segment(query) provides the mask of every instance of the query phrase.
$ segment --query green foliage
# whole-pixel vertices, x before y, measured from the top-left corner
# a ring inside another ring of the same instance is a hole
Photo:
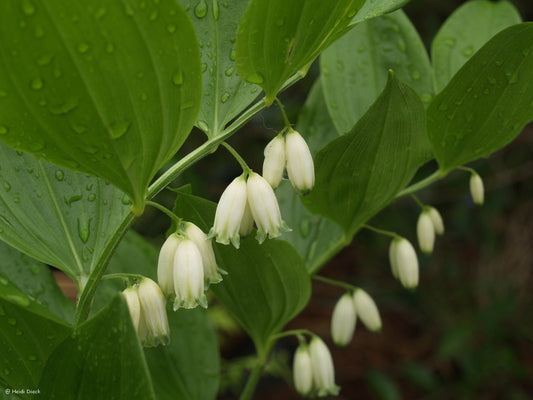
[[[533,119],[533,81],[531,77],[533,69],[533,23],[522,23],[509,28],[498,34],[479,50],[458,72],[433,101],[428,110],[428,134],[441,170],[448,171],[460,165],[488,155],[506,145],[520,133],[525,124]]]
[[[254,341],[260,356],[265,357],[269,348],[271,336],[281,331],[285,324],[301,311],[310,297],[310,279],[302,260],[290,244],[279,240],[269,240],[260,245],[251,237],[242,240],[238,250],[231,246],[216,245],[217,263],[228,272],[223,281],[212,288],[218,299],[241,324]],[[174,211],[179,215],[195,224],[205,231],[209,229],[214,218],[215,204],[203,199],[181,192],[178,197]]]
[[[126,192],[132,199],[137,212],[142,212],[146,188],[158,169],[174,155],[190,132],[200,105],[200,70],[199,49],[191,22],[175,1],[167,0],[148,6],[142,1],[55,1],[39,2],[8,0],[0,17],[0,36],[4,38],[0,47],[3,61],[0,65],[0,128],[1,140],[13,147],[35,154],[59,165],[105,178]]]
[[[495,2],[484,0],[468,1],[456,10],[446,21],[442,26],[432,42],[431,49],[432,60],[434,69],[435,89],[438,93],[442,90],[456,73],[472,55],[480,49],[490,38],[503,29],[521,22],[520,16],[512,4],[506,1],[499,1]]]
[[[315,159],[317,175],[315,189],[303,200],[310,211],[327,217],[338,223],[350,237],[371,217],[394,199],[396,195],[412,178],[414,174],[427,157],[425,147],[426,139],[424,106],[413,90],[399,81],[391,74],[388,83],[383,92],[367,112],[350,132],[332,141],[318,153]]]
[[[326,47],[341,35],[364,3],[364,0],[339,0],[332,4],[321,0],[296,0],[288,2],[284,0],[251,0],[239,25],[236,46],[236,64],[239,75],[246,81],[260,85],[266,93],[265,103],[271,104],[283,84],[295,73],[305,74],[310,64],[319,54]]]

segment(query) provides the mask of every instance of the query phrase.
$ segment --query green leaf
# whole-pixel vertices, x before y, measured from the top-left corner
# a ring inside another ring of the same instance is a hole
[[[79,173],[75,173],[42,160],[37,160],[31,155],[17,152],[0,143],[0,238],[16,249],[44,263],[52,265],[64,271],[82,286],[90,273],[94,268],[108,241],[129,210],[129,200],[124,193],[102,180]]]
[[[328,109],[338,131],[342,134],[349,131],[373,103],[386,85],[389,70],[393,69],[397,77],[416,91],[424,102],[428,104],[433,95],[432,70],[426,50],[417,32],[405,14],[401,10],[394,13],[360,23],[352,30],[327,49],[320,58],[323,88]]]
[[[284,181],[276,190],[276,194],[283,218],[292,231],[284,233],[283,238],[293,245],[304,261],[307,269],[310,273],[314,273],[332,257],[345,243],[344,231],[334,222],[318,215],[314,215],[305,207],[297,194],[288,181]],[[298,119],[297,129],[305,138],[313,156],[330,141],[339,136],[328,113],[322,90],[320,77],[314,84]]]
[[[399,9],[408,3],[411,0],[367,0],[352,20],[350,24],[354,25],[360,22],[364,21],[384,15]]]
[[[158,400],[173,400],[180,399],[195,400],[200,399],[204,400],[215,399],[218,391],[220,369],[219,360],[219,352],[215,332],[206,312],[200,309],[188,310],[181,310],[176,312],[168,311],[169,323],[171,332],[170,345],[144,349],[151,374]]]
[[[25,389],[40,389],[39,382],[44,365],[49,356],[57,345],[72,332],[70,328],[34,299],[22,292],[0,272],[0,348],[2,352],[0,359],[0,381],[1,385],[8,388]],[[24,399],[31,398],[27,394],[19,396]]]
[[[299,255],[289,243],[279,240],[269,240],[260,245],[251,236],[242,240],[238,250],[233,247],[215,244],[218,265],[228,272],[221,283],[211,286],[213,292],[253,339],[259,354],[264,357],[268,350],[269,338],[280,331],[289,321],[303,309],[310,296],[310,278]],[[177,199],[175,211],[179,216],[193,222],[206,232],[211,226],[215,212],[215,204],[204,199],[181,192]]]
[[[0,108],[0,139],[10,146],[36,154],[56,164],[102,177],[119,187],[132,198],[136,212],[142,212],[146,188],[158,169],[174,155],[189,134],[199,109],[201,92],[199,49],[191,22],[176,1],[168,0],[148,4],[140,0],[51,1],[7,0],[0,16]]]
[[[67,338],[52,354],[46,364],[39,386],[41,393],[39,398],[68,400],[73,399],[117,399],[146,400],[155,398],[149,373],[140,343],[134,330],[124,296],[118,295],[105,309],[80,326],[75,336]]]
[[[509,28],[499,33],[477,52],[457,73],[443,90],[433,101],[428,110],[428,134],[441,170],[447,172],[455,167],[479,158],[487,156],[512,141],[529,121],[533,120],[533,23],[523,23]]]
[[[74,304],[66,298],[57,285],[49,267],[19,252],[0,241],[0,273],[10,281],[22,292],[28,296],[36,300],[61,319],[66,321],[71,322],[74,314]]]
[[[218,390],[219,368],[219,356],[215,332],[206,313],[199,309],[171,311],[169,306],[168,316],[170,329],[170,345],[145,349],[145,354],[152,378],[153,384],[158,400],[171,399],[214,399]],[[158,250],[141,236],[130,230],[120,243],[109,264],[107,273],[117,273],[124,272],[144,275],[156,281]],[[97,289],[93,309],[99,309],[106,305],[116,294],[124,289],[124,284],[118,280],[105,280]]]
[[[319,152],[315,159],[316,181],[313,191],[302,199],[310,211],[328,217],[344,228],[347,237],[351,237],[360,226],[394,199],[395,195],[409,182],[425,158],[425,112],[422,102],[414,91],[391,75],[384,91],[361,119],[349,133],[336,139]]]
[[[265,91],[267,104],[271,103],[282,86],[291,76],[300,71],[305,73],[310,63],[331,43],[344,33],[352,19],[363,4],[365,0],[339,0],[332,3],[321,0],[268,0],[251,0],[239,26],[236,45],[236,64],[239,75],[246,81],[260,85]]]
[[[455,74],[465,63],[476,52],[491,38],[497,33],[510,26],[521,22],[521,18],[515,7],[507,1],[497,1],[478,0],[467,2],[455,10],[442,26],[432,42],[431,51],[434,73],[435,90],[439,92],[444,88]]]
[[[243,82],[235,70],[235,39],[239,22],[249,2],[241,0],[227,0],[221,3],[217,1],[180,0],[181,5],[187,10],[195,28],[200,45],[202,76],[202,102],[196,125],[201,129],[211,138],[220,134],[226,124],[246,108],[260,93],[259,87]]]

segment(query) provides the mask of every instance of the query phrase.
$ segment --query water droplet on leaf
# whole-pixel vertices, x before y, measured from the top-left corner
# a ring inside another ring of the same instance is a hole
[[[127,121],[115,121],[110,125],[109,132],[111,138],[113,139],[117,139],[123,136],[129,129],[131,125],[131,122]]]
[[[194,12],[195,16],[200,19],[206,16],[207,12],[207,5],[205,1],[206,0],[200,0],[196,6],[195,5]]]

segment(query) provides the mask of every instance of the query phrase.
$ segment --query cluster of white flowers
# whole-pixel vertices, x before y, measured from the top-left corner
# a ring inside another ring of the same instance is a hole
[[[166,300],[159,286],[152,280],[148,278],[144,278],[140,283],[126,289],[122,293],[127,303],[133,325],[143,345],[147,347],[152,347],[160,344],[167,345],[169,342],[169,326],[166,311]]]
[[[322,339],[315,335],[311,339],[309,346],[303,339],[295,353],[293,364],[293,378],[295,389],[303,396],[315,395],[321,397],[329,395],[337,395],[339,391],[339,387],[335,385],[334,372],[334,367],[330,351]]]
[[[381,318],[377,307],[374,301],[367,292],[358,288],[352,293],[345,293],[338,301],[333,311],[331,323],[331,331],[333,342],[338,346],[342,347],[348,345],[352,340],[356,325],[357,317],[359,317],[368,330],[375,332],[380,331],[382,326]]]
[[[216,238],[217,242],[226,245],[230,243],[238,249],[240,245],[240,237],[249,235],[253,231],[254,223],[257,228],[256,238],[260,244],[267,238],[275,238],[281,235],[281,231],[289,229],[281,217],[279,206],[274,190],[280,184],[285,169],[294,188],[300,193],[308,193],[312,188],[315,180],[313,160],[309,149],[305,141],[300,134],[290,128],[287,133],[280,134],[267,144],[264,153],[263,176],[251,171],[245,172],[231,182],[222,194],[216,209],[214,224],[209,233],[209,238]]]
[[[157,272],[158,280],[164,294],[169,298],[174,298],[174,311],[181,307],[189,309],[199,305],[207,309],[207,301],[204,291],[212,284],[219,283],[222,279],[216,261],[211,241],[203,231],[190,221],[181,224],[180,231],[169,236],[163,245],[159,255]]]

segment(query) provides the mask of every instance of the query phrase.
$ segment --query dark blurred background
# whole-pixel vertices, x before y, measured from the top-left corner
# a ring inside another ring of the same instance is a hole
[[[412,292],[406,291],[390,276],[388,258],[388,238],[364,231],[358,233],[353,242],[324,267],[321,274],[362,286],[374,297],[382,314],[383,330],[378,334],[369,333],[359,322],[353,342],[344,349],[334,348],[329,331],[332,309],[344,290],[318,282],[313,282],[313,296],[307,308],[287,328],[308,328],[323,337],[331,348],[336,368],[336,383],[342,387],[339,399],[514,399],[533,399],[533,283],[533,126],[529,125],[514,142],[488,159],[479,161],[472,165],[484,179],[487,199],[482,207],[474,206],[468,194],[468,173],[452,173],[446,179],[419,193],[421,200],[439,209],[445,221],[446,235],[437,238],[434,254],[430,257],[420,256],[421,278],[419,289]],[[252,361],[253,344],[221,308],[210,302],[210,312],[220,333],[223,361],[223,378],[220,399],[236,399]],[[201,162],[174,185],[190,182],[196,194],[216,200],[229,181],[241,171],[225,152],[219,151]],[[263,148],[283,124],[277,108],[272,107],[253,120],[243,131],[230,140],[254,169],[261,170]],[[260,382],[255,396],[257,400],[299,398],[289,385],[295,341],[288,339],[279,343],[265,376]],[[404,8],[428,47],[442,23],[463,1],[445,0],[414,0]],[[419,209],[411,199],[401,199],[373,218],[372,224],[399,232],[415,243],[415,227]],[[281,96],[291,120],[295,121],[318,71],[315,66],[308,76]],[[166,218],[148,210],[145,217],[137,222],[136,229],[160,245],[168,223]],[[512,0],[525,20],[533,20],[533,0]],[[205,140],[201,133],[195,132],[181,152],[187,152]],[[159,201],[171,205],[173,195],[163,193]]]

